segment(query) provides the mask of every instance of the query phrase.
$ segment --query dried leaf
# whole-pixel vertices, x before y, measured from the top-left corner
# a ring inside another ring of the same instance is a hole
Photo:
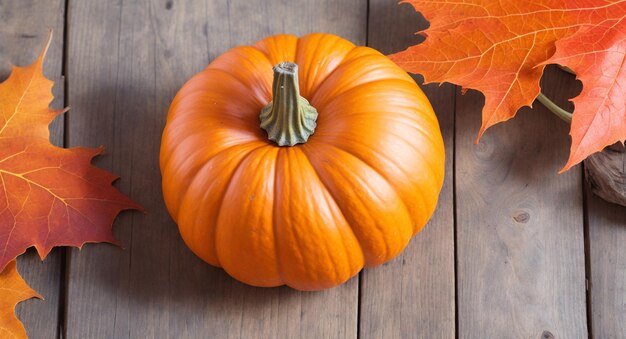
[[[53,98],[51,91],[53,83],[42,75],[42,65],[50,39],[35,63],[27,67],[14,67],[8,79],[0,85],[0,270],[31,246],[35,246],[42,260],[54,246],[81,246],[87,242],[116,242],[111,231],[112,222],[120,211],[126,209],[141,209],[138,205],[110,185],[117,177],[90,164],[93,157],[101,153],[103,149],[73,148],[67,149],[56,147],[49,142],[48,124],[65,110],[51,110],[49,105]]]

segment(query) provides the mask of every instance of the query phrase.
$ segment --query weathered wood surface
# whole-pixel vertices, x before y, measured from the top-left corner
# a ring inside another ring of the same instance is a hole
[[[626,338],[626,207],[609,203],[592,194],[589,187],[587,195],[589,246],[589,257],[588,262],[590,270],[589,274],[590,295],[591,327],[595,338]]]
[[[481,95],[471,92],[463,96],[452,86],[423,85],[438,113],[447,149],[446,177],[437,212],[430,223],[399,257],[382,267],[368,270],[341,287],[320,293],[302,293],[287,288],[261,289],[245,286],[196,258],[184,245],[161,200],[158,151],[167,108],[178,87],[231,46],[251,43],[273,33],[331,32],[391,54],[419,40],[411,34],[426,24],[409,6],[385,0],[268,1],[82,0],[0,0],[0,80],[7,77],[11,63],[26,65],[34,60],[50,27],[56,31],[44,73],[57,82],[55,107],[63,106],[63,71],[66,85],[65,104],[72,106],[64,132],[62,118],[52,125],[53,142],[60,145],[106,146],[107,152],[94,163],[121,176],[117,186],[148,209],[148,213],[122,213],[113,230],[126,249],[104,244],[86,245],[83,250],[69,250],[64,263],[63,250],[55,249],[42,265],[33,250],[19,259],[19,271],[47,300],[22,302],[16,309],[32,338],[163,338],[244,337],[379,338],[582,338],[626,338],[626,209],[605,203],[588,193],[584,205],[581,167],[556,175],[566,159],[569,143],[566,126],[537,103],[535,110],[523,109],[515,119],[489,130],[478,145],[474,145],[482,106]],[[578,91],[569,75],[550,69],[542,86],[549,96],[562,105]],[[589,295],[585,290],[585,276],[589,278]],[[69,29],[64,42],[64,23]]]
[[[455,88],[451,85],[429,85],[422,86],[429,97],[438,116],[446,148],[446,165],[445,180],[435,214],[429,223],[417,237],[413,239],[405,251],[392,261],[374,269],[367,270],[362,273],[361,295],[360,332],[362,338],[455,338],[454,214],[453,202],[454,123]],[[370,0],[370,7],[368,44],[386,54],[399,51],[419,41],[413,33],[426,26],[426,22],[407,4],[399,6],[393,1],[383,0]]]
[[[21,0],[19,1],[0,1],[0,81],[5,81],[11,70],[11,65],[26,66],[34,62],[43,47],[50,29],[54,29],[54,36],[44,64],[44,74],[55,82],[54,92],[56,100],[51,105],[56,108],[63,108],[63,82],[62,74],[64,37],[64,1],[60,0],[41,1],[31,0]],[[18,258],[18,270],[30,286],[44,296],[45,301],[34,299],[19,304],[16,308],[17,315],[22,320],[31,338],[47,338],[56,336],[59,317],[63,258],[64,248],[51,251],[43,264],[34,248]],[[56,145],[63,146],[63,117],[59,117],[51,125],[51,140]]]
[[[477,145],[474,144],[480,124],[480,116],[484,98],[475,92],[457,96],[455,165],[456,169],[456,212],[458,319],[458,332],[461,338],[549,338],[582,338],[587,336],[586,318],[585,267],[582,181],[580,166],[560,175],[556,173],[565,162],[568,152],[567,126],[538,103],[534,110],[522,109],[515,118],[488,130]],[[559,86],[566,75],[550,68],[546,74],[552,80],[543,86],[548,96],[560,102],[573,95],[567,86]]]

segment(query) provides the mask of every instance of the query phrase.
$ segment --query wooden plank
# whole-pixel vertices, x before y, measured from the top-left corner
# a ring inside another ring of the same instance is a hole
[[[365,44],[366,0],[320,1],[158,1],[71,1],[69,11],[69,101],[72,106],[70,125],[70,145],[107,146],[107,153],[95,161],[98,165],[121,175],[118,187],[147,208],[149,214],[125,213],[116,222],[115,233],[127,249],[123,251],[108,245],[87,245],[83,251],[72,251],[69,269],[67,338],[204,337],[356,337],[358,280],[354,279],[341,287],[319,293],[301,293],[286,288],[262,289],[245,286],[228,277],[222,270],[211,267],[194,256],[184,245],[162,202],[158,161],[161,134],[169,104],[182,84],[211,60],[232,46],[251,43],[267,35],[285,32],[299,34],[323,29],[343,36],[359,44]]]
[[[53,90],[55,97],[51,107],[62,108],[64,104],[62,71],[63,55],[63,37],[65,4],[63,0],[40,1],[34,0],[22,0],[18,1],[0,1],[0,21],[2,25],[0,32],[0,81],[5,81],[11,70],[11,65],[24,66],[31,64],[44,46],[50,29],[54,29],[54,37],[44,64],[44,74],[56,83]],[[63,249],[54,249],[43,263],[33,248],[18,258],[18,269],[28,284],[45,297],[45,301],[31,300],[18,304],[16,311],[31,338],[53,338],[57,336],[58,319],[59,315]],[[51,139],[54,144],[63,146],[63,117],[59,117],[51,125]]]
[[[435,214],[425,229],[414,238],[405,251],[392,261],[376,268],[364,271],[362,275],[360,325],[360,337],[365,338],[455,338],[455,297],[453,184],[454,120],[455,87],[449,84],[441,86],[434,85],[421,86],[431,101],[439,119],[446,148],[446,176]],[[370,0],[370,9],[368,44],[386,54],[399,51],[418,42],[418,37],[413,34],[426,26],[426,21],[408,4],[398,5],[395,1],[379,0]],[[417,83],[423,83],[420,77]]]
[[[587,188],[587,203],[589,256],[590,278],[589,284],[591,300],[590,310],[591,314],[591,329],[593,338],[626,338],[626,207],[609,203],[596,196]]]
[[[559,120],[540,104],[536,104],[534,110],[522,109],[514,119],[489,129],[477,145],[473,144],[479,128],[483,97],[475,91],[463,96],[457,95],[456,127],[456,167],[458,332],[461,338],[582,338],[587,336],[586,315],[584,236],[582,201],[581,168],[576,167],[558,176],[557,171],[565,164],[569,149],[568,125]],[[571,85],[571,76],[551,67],[544,76],[547,80],[543,86],[549,97],[566,107],[566,99],[575,95],[577,89]]]

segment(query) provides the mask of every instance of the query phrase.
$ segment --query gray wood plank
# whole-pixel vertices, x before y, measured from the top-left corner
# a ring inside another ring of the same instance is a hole
[[[118,218],[114,231],[125,247],[124,251],[108,245],[86,245],[84,251],[72,251],[69,269],[67,338],[127,338],[282,337],[356,337],[358,280],[354,279],[341,287],[318,293],[301,293],[287,288],[261,289],[243,285],[195,257],[184,245],[162,202],[158,161],[161,134],[169,104],[182,84],[211,60],[232,46],[251,43],[271,33],[303,33],[324,30],[341,35],[359,44],[365,44],[367,2],[363,0],[291,1],[116,1],[82,0],[69,3],[69,102],[72,106],[69,133],[71,145],[107,146],[107,153],[96,160],[97,164],[122,176],[117,186],[147,208],[149,214],[127,213]]]
[[[50,29],[54,29],[54,36],[44,64],[44,74],[56,83],[53,90],[55,97],[52,107],[63,108],[63,80],[62,76],[64,15],[65,7],[63,0],[44,1],[40,0],[22,0],[18,1],[0,1],[0,21],[2,25],[0,32],[0,81],[5,81],[11,70],[11,65],[28,66],[35,60],[45,43]],[[34,299],[18,304],[16,311],[31,338],[54,338],[57,334],[60,289],[62,266],[62,249],[54,249],[42,264],[35,250],[31,249],[18,258],[18,269],[28,284],[44,296],[45,301]],[[51,125],[51,139],[54,144],[63,146],[63,117],[59,117]]]
[[[590,310],[591,314],[591,327],[593,338],[626,338],[626,207],[609,203],[596,196],[587,188],[587,208],[589,241],[589,254],[590,280],[589,284],[591,300]]]
[[[488,130],[477,145],[473,144],[479,128],[483,97],[474,91],[463,96],[457,95],[456,127],[457,275],[458,287],[458,332],[461,338],[581,338],[587,337],[586,314],[584,237],[581,172],[580,165],[561,175],[556,173],[565,163],[569,149],[568,125],[559,120],[540,104],[535,104],[535,110],[522,109],[515,118]],[[551,67],[547,72],[543,86],[547,95],[563,106],[572,108],[565,100],[574,96],[577,89],[571,85],[571,76]]]
[[[455,298],[454,243],[453,174],[455,87],[449,84],[443,85],[432,84],[422,87],[431,101],[439,119],[446,148],[446,176],[436,211],[429,223],[411,242],[405,251],[396,258],[380,267],[367,270],[362,273],[360,327],[360,337],[365,338],[455,338]],[[419,38],[413,34],[426,26],[425,20],[413,10],[412,6],[385,0],[370,0],[370,10],[368,44],[386,54],[399,51],[418,42]],[[422,79],[418,78],[418,83],[422,83]]]

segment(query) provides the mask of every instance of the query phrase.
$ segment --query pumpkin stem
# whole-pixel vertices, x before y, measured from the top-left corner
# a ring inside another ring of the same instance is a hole
[[[314,132],[318,115],[317,110],[309,104],[307,100],[299,95],[298,68],[297,64],[289,62],[282,62],[273,67],[274,75],[272,89],[273,101],[261,110],[260,119],[260,127],[267,131],[268,139],[273,141],[280,146],[292,146],[299,143],[305,143]]]

